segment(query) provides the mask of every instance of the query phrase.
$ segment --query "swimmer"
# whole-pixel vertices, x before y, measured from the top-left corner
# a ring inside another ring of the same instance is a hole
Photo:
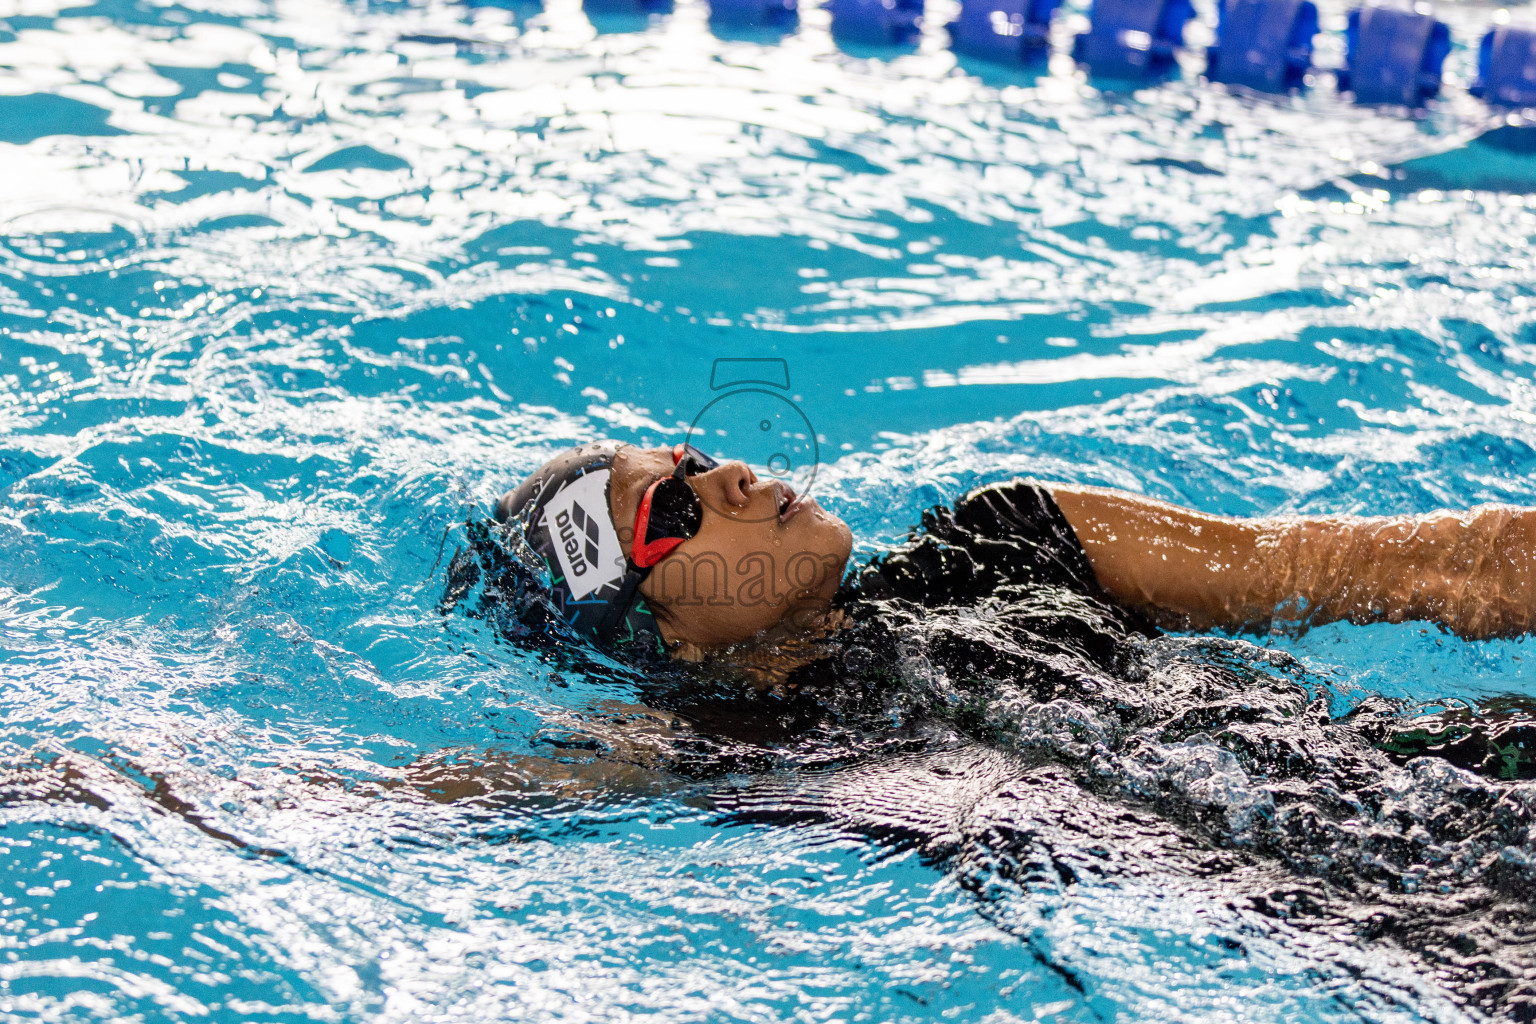
[[[499,502],[494,517],[517,532],[548,567],[551,603],[571,633],[611,650],[651,646],[681,661],[733,661],[753,674],[784,675],[810,658],[814,643],[837,633],[872,596],[900,594],[928,607],[994,599],[1000,589],[1042,580],[1102,600],[1133,617],[1176,630],[1260,630],[1287,624],[1302,627],[1338,620],[1360,623],[1428,620],[1467,638],[1513,636],[1536,627],[1536,510],[1488,504],[1468,511],[1382,517],[1284,516],[1245,519],[1200,513],[1135,494],[1095,487],[1017,482],[986,487],[924,516],[924,527],[903,546],[844,581],[853,538],[844,522],[780,481],[764,481],[740,461],[719,462],[688,444],[653,449],[600,441],[557,456]]]
[[[1115,490],[1022,481],[987,486],[926,513],[909,538],[849,572],[850,529],[808,497],[683,445],[651,449],[600,442],[561,454],[504,497],[451,563],[446,602],[545,652],[558,682],[570,666],[593,688],[571,706],[540,708],[541,727],[512,749],[449,749],[403,768],[397,781],[430,798],[451,802],[679,795],[731,820],[822,823],[910,843],[993,908],[1000,883],[1058,895],[1083,882],[1213,894],[1218,906],[1409,959],[1453,1000],[1493,1019],[1536,1019],[1536,944],[1526,926],[1536,906],[1536,701],[1518,693],[1425,706],[1379,694],[1350,701],[1325,673],[1229,634],[1325,624],[1430,621],[1469,639],[1523,635],[1536,622],[1536,510],[1495,505],[1415,516],[1216,517]]]

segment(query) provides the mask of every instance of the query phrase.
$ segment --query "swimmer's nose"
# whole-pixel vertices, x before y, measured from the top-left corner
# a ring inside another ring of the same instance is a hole
[[[744,508],[751,500],[750,489],[758,480],[751,468],[743,462],[732,461],[723,463],[707,472],[688,478],[689,482],[708,504],[712,502],[734,508]]]

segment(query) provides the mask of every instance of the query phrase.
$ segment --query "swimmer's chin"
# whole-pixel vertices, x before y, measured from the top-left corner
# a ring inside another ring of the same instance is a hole
[[[841,556],[842,564],[837,574],[839,582],[846,569],[852,550],[852,530],[842,518],[820,506],[813,498],[806,497],[801,499],[807,506],[801,514],[807,517],[807,523],[817,530],[830,530],[837,540],[837,550]],[[831,591],[837,590],[835,584]]]
[[[674,659],[699,666],[713,675],[746,683],[758,688],[779,691],[794,689],[788,678],[798,669],[832,654],[831,638],[852,625],[852,618],[843,609],[827,607],[805,616],[786,616],[786,620],[743,641],[723,647],[709,648],[687,641],[668,644],[668,651]]]

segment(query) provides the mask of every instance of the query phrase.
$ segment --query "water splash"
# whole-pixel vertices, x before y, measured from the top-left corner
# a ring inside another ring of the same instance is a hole
[[[1258,838],[1269,818],[1263,785],[1192,731],[1098,761],[1108,726],[1092,707],[1000,699],[976,778],[1020,779],[1014,758],[1053,758],[1101,780],[1086,820],[1060,767],[980,793],[988,823],[1119,822],[1112,841],[1066,831],[1013,846],[962,839],[905,855],[869,841],[879,822],[845,794],[898,802],[936,776],[923,762],[783,782],[838,788],[846,818],[800,829],[721,823],[706,786],[666,767],[668,730],[634,684],[563,671],[435,609],[454,528],[555,449],[596,433],[669,441],[707,401],[714,357],[780,355],[830,459],[817,490],[855,525],[865,554],[900,535],[924,506],[1015,473],[1128,487],[1217,511],[1404,511],[1493,499],[1532,502],[1530,179],[1481,133],[1489,116],[1458,93],[1418,121],[1348,108],[1324,88],[1297,100],[1254,100],[1186,82],[1115,95],[1057,65],[1031,76],[956,65],[935,28],[910,55],[841,53],[817,10],[780,43],[716,38],[693,2],[635,32],[601,31],[566,0],[541,11],[443,5],[219,2],[46,4],[21,0],[0,9],[0,400],[0,611],[7,878],[0,1015],[299,1020],[562,1017],[864,1016],[874,1019],[1460,1019],[1419,962],[1359,951],[1347,927],[1304,929],[1230,899],[1305,886],[1259,865],[1198,872],[1187,836],[1114,809],[1164,782]],[[1420,702],[1528,691],[1522,644],[1465,646],[1430,633],[1342,628],[1267,640],[1327,678],[1338,713],[1378,693]],[[1463,782],[1383,765],[1392,800],[1422,817]],[[795,766],[853,758],[841,733],[784,755]],[[944,675],[914,661],[910,683],[937,702]]]

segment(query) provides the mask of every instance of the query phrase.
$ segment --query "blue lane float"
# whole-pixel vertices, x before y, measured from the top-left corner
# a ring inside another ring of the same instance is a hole
[[[877,46],[905,46],[915,41],[920,33],[923,10],[923,0],[830,0],[825,6],[831,16],[831,33],[840,42]]]
[[[1416,107],[1439,93],[1443,64],[1451,46],[1449,28],[1427,12],[1379,6],[1350,11],[1346,33],[1346,67],[1337,73],[1339,90],[1353,93],[1356,103],[1371,105],[1397,105]]]
[[[798,9],[796,0],[708,0],[710,23],[732,27],[789,30],[798,22]]]
[[[1411,9],[1386,2],[1350,11],[1345,35],[1346,65],[1335,73],[1340,93],[1349,93],[1358,104],[1418,107],[1438,94],[1451,44],[1450,29],[1419,2]],[[1314,0],[1220,0],[1217,40],[1207,51],[1207,79],[1266,92],[1283,93],[1305,87],[1319,24]],[[1195,15],[1191,0],[1092,0],[1089,30],[1075,37],[1071,56],[1098,77],[1148,80],[1172,71],[1187,22]],[[1050,55],[1049,25],[1060,0],[961,0],[960,17],[948,26],[952,49],[958,54],[1006,64],[1032,64]],[[1477,77],[1467,91],[1496,108],[1536,110],[1536,26],[1497,26],[1481,37]],[[839,42],[882,47],[912,45],[921,33],[924,0],[826,0],[833,35]],[[798,0],[709,0],[712,24],[788,31],[798,23]],[[597,19],[670,12],[674,0],[583,0],[583,8]],[[1521,133],[1521,152],[1527,152],[1536,126],[1510,128]],[[461,0],[468,5],[510,6],[524,0]]]
[[[653,14],[670,14],[674,8],[673,0],[583,0],[583,10],[590,17],[623,19],[633,17],[643,18]]]
[[[948,26],[952,50],[961,55],[1004,64],[1036,64],[1048,57],[1050,21],[1060,0],[963,0],[959,18]]]
[[[1311,63],[1314,38],[1319,28],[1317,8],[1310,0],[1227,0],[1220,6],[1216,44],[1208,48],[1206,77],[1211,80],[1271,93],[1283,93],[1303,88]]]
[[[1468,91],[1492,105],[1511,108],[1536,107],[1536,28],[1506,27],[1494,28],[1484,36],[1480,45],[1478,64],[1478,79]]]
[[[1104,77],[1128,79],[1156,77],[1167,73],[1174,65],[1174,53],[1181,46],[1185,26],[1195,13],[1190,0],[1094,0],[1090,13],[1091,30],[1076,37],[1073,48],[1073,59],[1088,66],[1091,72]]]

